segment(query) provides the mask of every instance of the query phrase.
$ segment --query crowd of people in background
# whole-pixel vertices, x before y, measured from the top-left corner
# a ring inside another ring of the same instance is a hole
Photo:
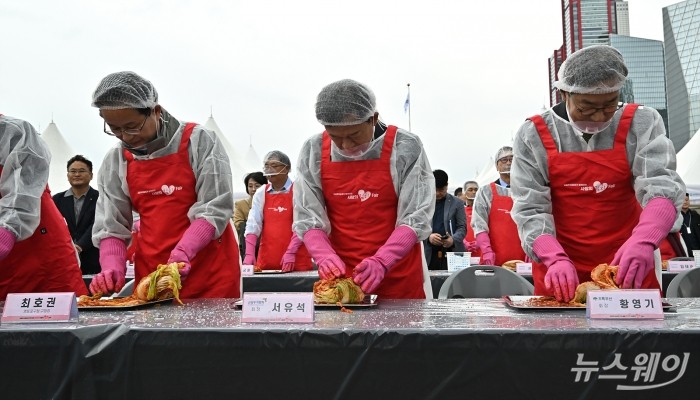
[[[526,119],[512,145],[498,148],[494,157],[498,178],[479,187],[476,181],[467,181],[450,195],[448,173],[431,167],[419,136],[380,120],[373,91],[364,84],[348,79],[330,83],[318,93],[315,112],[324,131],[306,140],[295,165],[283,151],[271,151],[263,159],[262,171],[250,172],[243,180],[247,196],[234,204],[230,162],[216,134],[195,123],[179,121],[162,106],[152,82],[132,72],[118,72],[101,79],[91,99],[104,122],[103,132],[120,140],[103,161],[95,190],[91,161],[79,154],[66,161],[69,188],[50,197],[47,186],[49,151],[29,123],[0,115],[0,162],[2,166],[0,228],[0,298],[13,291],[50,290],[86,293],[81,274],[93,274],[91,293],[117,293],[125,285],[126,259],[133,259],[137,281],[164,263],[181,262],[182,298],[240,296],[240,264],[249,264],[260,270],[304,271],[316,268],[321,279],[351,278],[366,292],[390,298],[425,298],[428,270],[447,270],[447,252],[470,252],[483,265],[500,265],[511,260],[532,261],[536,294],[547,294],[568,302],[576,286],[600,262],[620,264],[619,286],[658,288],[653,250],[660,249],[662,258],[689,256],[700,247],[700,215],[690,208],[684,184],[673,168],[675,154],[657,110],[633,104],[619,105],[619,92],[628,72],[619,52],[608,46],[590,46],[571,55],[561,67],[556,85],[564,100],[541,114]],[[36,276],[52,277],[38,284]]]

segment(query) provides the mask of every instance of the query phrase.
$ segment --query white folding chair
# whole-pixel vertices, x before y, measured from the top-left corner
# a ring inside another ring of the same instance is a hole
[[[532,295],[534,292],[534,286],[523,277],[505,268],[492,266],[472,266],[456,272],[449,276],[440,289],[439,298],[443,299],[448,298],[491,298],[500,297],[506,295]]]

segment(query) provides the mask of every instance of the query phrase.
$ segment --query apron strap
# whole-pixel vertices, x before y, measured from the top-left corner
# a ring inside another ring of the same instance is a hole
[[[539,115],[535,115],[527,119],[533,122],[537,130],[543,144],[548,154],[557,152],[557,148],[552,137],[551,133],[546,124],[543,118]]]

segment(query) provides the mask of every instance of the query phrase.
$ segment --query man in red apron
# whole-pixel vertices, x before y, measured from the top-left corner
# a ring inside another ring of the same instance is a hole
[[[0,114],[0,154],[6,155],[0,162],[0,257],[0,300],[5,300],[8,293],[47,292],[73,292],[77,295],[87,294],[78,263],[78,259],[65,221],[52,200],[47,183],[49,172],[49,150],[32,126],[27,122]]]
[[[415,135],[392,126],[387,126],[379,121],[374,94],[366,85],[347,79],[327,85],[317,97],[316,116],[326,131],[307,140],[302,147],[298,170],[301,176],[297,181],[294,194],[295,206],[294,230],[299,234],[316,262],[321,279],[352,277],[365,293],[375,293],[384,298],[425,298],[424,281],[424,260],[421,250],[421,241],[430,235],[435,198],[433,174],[419,138]]]
[[[510,195],[510,171],[513,160],[513,151],[511,147],[505,146],[497,151],[495,159],[497,169],[499,173],[499,179],[478,191],[472,215],[471,226],[475,235],[477,245],[481,252],[481,265],[501,265],[508,261],[515,260],[525,260],[525,254],[522,248],[515,223],[511,216],[513,201]]]
[[[312,269],[311,258],[298,235],[294,234],[292,230],[293,214],[293,183],[288,176],[291,163],[287,155],[280,151],[271,151],[265,156],[263,173],[269,182],[262,190],[256,191],[246,225],[246,255],[243,263],[247,265],[253,265],[262,270],[307,271]],[[260,236],[260,246],[256,261],[255,246]]]
[[[105,122],[105,133],[118,137],[123,145],[110,149],[101,167],[99,182],[101,193],[97,206],[93,241],[100,247],[100,261],[103,271],[94,278],[90,286],[92,292],[110,293],[119,291],[124,283],[127,238],[131,237],[132,211],[140,214],[140,229],[135,251],[135,278],[137,282],[155,269],[160,263],[181,262],[186,266],[179,271],[184,283],[179,295],[183,298],[222,297],[238,297],[240,293],[240,270],[238,249],[229,220],[233,209],[232,184],[228,159],[216,135],[192,123],[181,124],[158,104],[156,90],[150,82],[132,72],[121,72],[108,75],[102,80],[93,94],[93,106],[98,107]]]
[[[562,302],[572,299],[578,282],[589,281],[592,268],[603,263],[619,266],[616,282],[622,288],[659,288],[653,253],[674,224],[685,186],[674,169],[675,153],[672,143],[666,138],[663,121],[655,110],[631,103],[621,108],[618,104],[621,88],[628,72],[618,51],[608,46],[591,46],[574,53],[561,67],[556,85],[565,100],[540,115],[533,116],[521,128],[516,137],[512,179],[515,202],[513,212],[526,248],[539,262],[532,267],[536,295],[552,295]]]
[[[464,183],[463,194],[465,204],[466,226],[467,232],[464,241],[465,249],[471,253],[471,257],[481,257],[481,251],[476,242],[473,228],[471,227],[471,223],[473,210],[473,206],[479,187],[477,181],[468,181]]]

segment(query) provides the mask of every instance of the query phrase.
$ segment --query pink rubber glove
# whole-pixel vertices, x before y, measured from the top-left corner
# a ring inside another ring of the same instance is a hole
[[[365,293],[373,293],[382,281],[385,275],[395,263],[404,258],[411,250],[416,243],[418,239],[414,230],[406,225],[401,225],[396,227],[384,245],[381,246],[373,256],[366,258],[355,267],[353,274],[353,281],[358,284]]]
[[[578,276],[575,267],[556,238],[548,234],[543,234],[536,238],[533,244],[533,251],[541,261],[547,268],[544,281],[546,289],[554,292],[555,298],[559,301],[568,302],[574,298],[576,288],[579,283]]]
[[[191,260],[196,256],[198,252],[212,241],[216,232],[216,228],[202,217],[193,221],[175,247],[171,252],[167,263],[178,262],[186,263],[184,267],[179,269],[180,277],[183,282],[191,272]]]
[[[281,260],[281,267],[283,272],[289,272],[293,271],[295,266],[296,254],[298,250],[301,246],[302,242],[294,232],[287,249],[283,256]]]
[[[476,241],[466,242],[465,240],[465,245],[466,251],[472,252],[476,251],[480,249]]]
[[[101,268],[101,272],[92,279],[90,286],[90,291],[94,294],[100,293],[107,295],[120,291],[123,287],[125,283],[126,267],[126,255],[127,251],[125,241],[114,237],[108,237],[100,240],[99,251],[99,260]]]
[[[243,265],[254,265],[256,261],[255,253],[257,244],[258,236],[254,234],[247,234],[245,237],[246,247],[245,256],[243,261]]]
[[[490,240],[488,232],[483,231],[476,235],[476,245],[480,248],[481,252],[481,265],[495,265],[496,256],[491,247]]]
[[[16,241],[16,238],[14,234],[8,230],[4,228],[0,228],[0,261],[4,259],[8,256],[12,249]]]
[[[616,282],[621,288],[640,288],[645,277],[655,267],[653,253],[663,238],[667,236],[676,219],[677,211],[672,201],[666,198],[657,197],[650,200],[641,213],[638,223],[632,232],[631,236],[620,248],[616,253],[611,265],[619,265]]]
[[[326,280],[337,278],[344,277],[346,272],[346,265],[333,249],[329,239],[325,232],[320,229],[316,228],[306,231],[303,237],[303,242],[312,257],[315,261],[318,267],[318,272],[321,279]]]

